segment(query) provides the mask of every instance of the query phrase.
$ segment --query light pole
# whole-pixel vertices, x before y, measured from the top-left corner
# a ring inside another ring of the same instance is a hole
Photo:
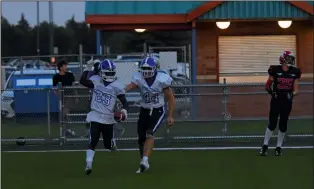
[[[40,28],[39,30],[40,26],[39,11],[40,7],[39,9],[39,1],[37,1],[37,45],[36,43],[37,51],[37,56],[41,55],[40,54]]]
[[[53,48],[54,44],[53,42],[54,38],[53,31],[53,2],[51,1],[49,1],[49,20],[50,26],[49,31],[50,35],[49,33],[49,39],[50,55],[54,54],[53,53]]]

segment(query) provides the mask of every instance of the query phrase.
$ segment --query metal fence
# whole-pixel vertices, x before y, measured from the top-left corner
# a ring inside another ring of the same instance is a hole
[[[176,98],[175,123],[173,128],[167,130],[164,123],[156,134],[156,145],[160,147],[186,147],[231,146],[253,146],[260,145],[268,120],[269,103],[270,97],[264,90],[264,84],[216,84],[173,86]],[[5,90],[1,93],[13,93],[14,99],[8,99],[2,98],[2,116],[1,123],[2,127],[1,138],[3,148],[34,146],[45,147],[51,146],[84,148],[87,143],[89,125],[85,122],[86,115],[90,109],[91,90],[81,87],[56,89],[16,89],[12,91]],[[312,121],[313,117],[313,83],[300,83],[299,95],[294,99],[294,106],[289,123],[286,141],[287,145],[312,145],[313,131]],[[127,95],[130,105],[129,116],[128,120],[115,126],[115,131],[118,135],[117,140],[119,148],[133,148],[137,146],[136,122],[139,110],[138,102],[140,98],[139,93],[131,93]]]

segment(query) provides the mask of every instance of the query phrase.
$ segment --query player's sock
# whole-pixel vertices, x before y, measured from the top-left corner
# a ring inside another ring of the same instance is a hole
[[[90,167],[92,166],[93,159],[95,154],[95,151],[94,150],[90,150],[90,149],[86,151],[86,161],[87,165],[85,166]]]
[[[281,147],[285,136],[285,133],[284,133],[280,131],[278,131],[277,143],[277,147]]]
[[[146,156],[144,156],[143,159],[143,161],[146,161],[144,162],[148,161],[148,157]]]
[[[269,141],[272,136],[273,132],[274,131],[272,131],[268,128],[267,128],[265,133],[264,144],[265,145],[269,146],[268,145]]]

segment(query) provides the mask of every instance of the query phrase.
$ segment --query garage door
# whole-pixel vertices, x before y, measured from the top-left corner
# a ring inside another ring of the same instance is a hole
[[[219,36],[219,70],[220,74],[232,75],[260,73],[266,73],[269,66],[275,64],[275,65],[279,64],[279,57],[281,53],[285,50],[289,50],[296,54],[296,35],[275,35],[273,36]]]

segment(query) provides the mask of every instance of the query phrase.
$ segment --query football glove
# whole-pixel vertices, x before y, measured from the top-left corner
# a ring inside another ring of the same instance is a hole
[[[127,110],[126,109],[122,109],[121,112],[122,113],[124,114],[125,118],[126,120],[128,116],[127,115]]]

